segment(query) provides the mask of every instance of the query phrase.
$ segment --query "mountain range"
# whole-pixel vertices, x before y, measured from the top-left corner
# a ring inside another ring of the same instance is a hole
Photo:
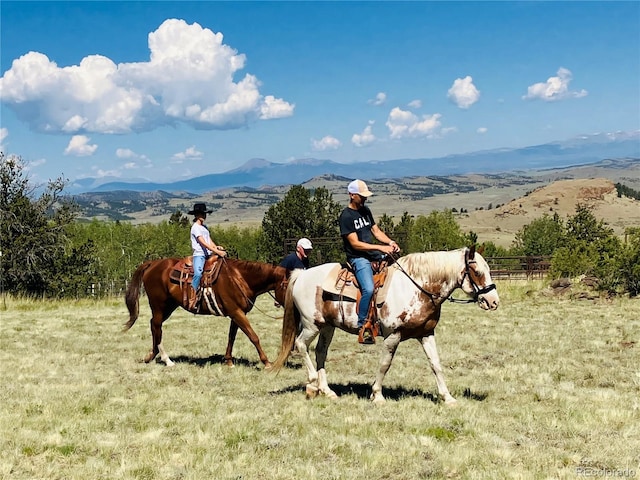
[[[68,193],[77,193],[121,191],[154,192],[152,191],[202,193],[230,187],[258,187],[288,184],[300,184],[314,177],[330,174],[367,180],[421,176],[441,176],[476,173],[524,172],[536,170],[567,167],[573,165],[585,165],[611,158],[640,158],[640,130],[631,132],[605,133],[581,136],[568,140],[521,148],[503,148],[451,155],[436,158],[402,159],[362,162],[347,164],[325,159],[306,158],[294,160],[288,163],[275,163],[256,158],[250,160],[240,167],[223,173],[209,174],[175,182],[161,183],[142,181],[107,181],[95,178],[85,178],[74,182],[66,188]]]

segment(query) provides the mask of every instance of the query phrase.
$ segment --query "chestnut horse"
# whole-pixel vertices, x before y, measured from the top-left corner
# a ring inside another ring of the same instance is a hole
[[[371,399],[375,402],[383,402],[382,383],[400,342],[409,339],[418,339],[430,362],[432,370],[435,375],[439,396],[448,404],[454,404],[455,400],[445,384],[435,340],[435,329],[440,318],[442,304],[458,287],[472,299],[456,301],[475,302],[484,310],[495,310],[499,304],[499,297],[495,285],[492,281],[489,266],[481,254],[473,247],[449,251],[416,253],[408,254],[389,267],[384,304],[377,306],[377,316],[384,342],[383,351],[375,381],[372,387]],[[307,396],[311,398],[319,393],[331,398],[338,396],[328,386],[324,362],[336,327],[352,334],[358,334],[356,303],[324,292],[322,287],[325,277],[339,264],[325,264],[310,269],[295,271],[291,276],[286,294],[281,347],[278,357],[272,366],[274,371],[281,369],[285,364],[294,344],[303,357],[308,373]],[[316,369],[309,356],[308,351],[310,343],[319,335],[316,347]]]
[[[274,291],[276,300],[283,304],[289,271],[282,267],[260,262],[220,258],[216,261],[221,262],[218,278],[212,286],[218,314],[231,318],[227,349],[224,357],[227,365],[233,366],[232,351],[238,327],[244,332],[256,348],[260,359],[268,369],[271,365],[260,344],[259,338],[251,326],[246,314],[253,308],[257,296],[269,291]],[[124,330],[130,329],[137,320],[139,313],[139,297],[142,284],[147,295],[152,314],[150,322],[152,338],[152,349],[143,360],[148,363],[159,355],[168,367],[174,365],[163,347],[162,323],[180,306],[188,311],[188,304],[180,285],[170,280],[170,274],[177,264],[184,259],[166,258],[146,262],[139,266],[134,273],[126,293],[126,303],[130,316],[129,321],[124,325]],[[203,308],[198,314],[211,314]],[[186,288],[191,288],[189,283]]]

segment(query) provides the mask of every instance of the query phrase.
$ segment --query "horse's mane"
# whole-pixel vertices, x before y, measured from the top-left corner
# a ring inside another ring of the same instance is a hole
[[[409,276],[417,281],[425,282],[443,279],[456,278],[464,264],[464,254],[465,248],[448,251],[436,251],[413,253],[404,256],[398,259],[397,263],[406,271]]]
[[[228,259],[225,261],[231,262],[236,269],[244,273],[261,278],[263,277],[267,277],[275,273],[277,269],[275,265],[267,263],[256,261],[245,260],[235,259]]]

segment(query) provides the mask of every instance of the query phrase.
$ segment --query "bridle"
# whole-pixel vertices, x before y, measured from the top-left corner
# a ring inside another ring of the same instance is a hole
[[[474,291],[473,296],[472,302],[477,302],[479,296],[487,293],[497,288],[494,282],[481,288],[474,280],[471,274],[470,269],[470,264],[475,264],[478,262],[469,259],[469,252],[467,249],[465,252],[465,270],[461,282],[461,286],[464,282],[467,276],[471,285]]]
[[[470,268],[470,264],[475,264],[477,261],[469,259],[469,251],[468,248],[465,252],[465,270],[460,285],[461,287],[467,276],[473,289],[473,299],[460,299],[452,298],[450,295],[446,297],[442,295],[427,291],[414,280],[397,261],[395,263],[397,267],[418,289],[422,293],[429,297],[435,305],[435,299],[443,298],[453,303],[476,303],[480,295],[482,295],[496,289],[496,285],[493,283],[481,288],[473,279]],[[397,260],[397,256],[393,259]]]

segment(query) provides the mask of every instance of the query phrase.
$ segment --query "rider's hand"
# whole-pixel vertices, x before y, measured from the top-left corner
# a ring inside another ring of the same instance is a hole
[[[388,253],[395,253],[400,251],[400,247],[399,246],[396,242],[392,240],[389,244],[389,247],[391,247],[391,251]]]

